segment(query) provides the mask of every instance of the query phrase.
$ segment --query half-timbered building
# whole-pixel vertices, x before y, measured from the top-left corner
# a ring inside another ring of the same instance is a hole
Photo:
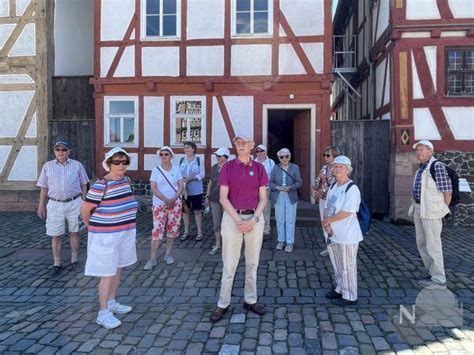
[[[365,163],[363,176],[369,180],[385,170],[385,181],[374,181],[372,192],[382,185],[386,191],[378,191],[389,203],[386,210],[393,220],[405,219],[410,198],[414,172],[417,166],[412,146],[415,141],[422,139],[432,140],[438,158],[456,166],[458,173],[472,184],[474,180],[473,166],[474,152],[474,5],[473,1],[453,0],[347,0],[339,2],[334,21],[336,78],[332,102],[333,120],[345,120],[347,124],[359,127],[358,132],[371,132],[371,128],[376,127],[379,133],[385,135],[375,144],[362,146],[365,155],[361,160]],[[469,223],[474,223],[472,217],[472,201],[469,197],[459,207],[460,218]],[[381,147],[385,142],[390,145],[386,155]],[[379,169],[381,164],[386,164],[384,169]]]
[[[319,152],[329,141],[330,94],[332,75],[331,47],[332,43],[331,0],[95,0],[95,23],[94,86],[96,125],[97,156],[101,156],[112,147],[119,145],[125,147],[134,159],[129,171],[135,179],[149,178],[149,172],[157,163],[156,148],[167,144],[175,149],[179,161],[184,141],[194,141],[198,147],[197,153],[208,171],[213,162],[212,151],[221,146],[232,148],[231,141],[237,130],[253,135],[255,142],[266,144],[273,159],[280,148],[286,146],[292,151],[294,161],[300,165],[304,180],[303,194],[309,199],[310,184],[320,161]],[[97,164],[99,175],[101,167]]]

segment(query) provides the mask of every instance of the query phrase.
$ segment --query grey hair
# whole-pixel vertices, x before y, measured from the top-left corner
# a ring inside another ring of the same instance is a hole
[[[277,153],[277,155],[283,154],[287,154],[291,155],[291,153],[289,149],[287,148],[284,148],[280,149]]]

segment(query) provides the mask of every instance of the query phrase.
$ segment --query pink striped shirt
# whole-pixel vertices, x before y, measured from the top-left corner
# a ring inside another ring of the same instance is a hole
[[[64,164],[59,163],[56,159],[45,163],[41,171],[37,184],[38,187],[44,188],[48,188],[48,197],[60,200],[64,200],[75,196],[82,193],[81,186],[87,184],[89,180],[84,167],[80,162],[68,158]]]

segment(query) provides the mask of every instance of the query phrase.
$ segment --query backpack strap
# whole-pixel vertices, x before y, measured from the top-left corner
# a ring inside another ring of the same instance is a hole
[[[347,193],[350,188],[355,185],[356,185],[354,181],[351,181],[346,188],[345,193]]]
[[[198,155],[196,158],[198,167],[200,167],[200,158]],[[180,166],[183,162],[185,158],[183,157],[182,157],[179,162],[179,164]]]
[[[436,165],[438,163],[444,164],[438,160],[434,160],[430,166],[430,174],[433,179],[435,182],[436,184],[435,164]]]

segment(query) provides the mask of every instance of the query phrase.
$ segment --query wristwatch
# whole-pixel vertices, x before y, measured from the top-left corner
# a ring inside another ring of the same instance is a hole
[[[254,216],[254,218],[257,224],[259,221],[259,217],[258,216]]]

